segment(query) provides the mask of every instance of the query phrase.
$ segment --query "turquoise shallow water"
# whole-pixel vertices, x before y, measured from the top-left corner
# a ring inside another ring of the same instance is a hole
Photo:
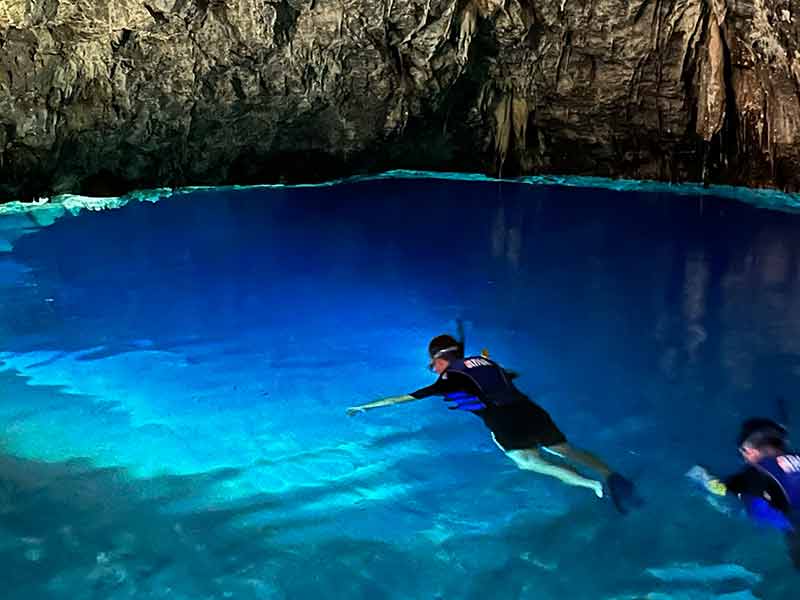
[[[10,598],[721,598],[793,598],[798,578],[787,562],[780,536],[747,523],[734,504],[711,503],[682,476],[697,461],[723,473],[738,467],[732,441],[741,418],[775,412],[777,396],[786,396],[791,415],[800,367],[799,216],[705,196],[467,181],[388,178],[312,189],[199,190],[148,203],[54,219],[16,215],[2,217],[8,251],[0,255],[0,352],[3,401],[0,405],[0,571]],[[348,418],[346,406],[428,385],[425,350],[429,337],[454,327],[454,318],[465,319],[469,346],[522,373],[518,385],[545,406],[573,442],[597,452],[636,481],[648,503],[624,519],[589,493],[519,471],[496,448],[478,418],[448,410],[435,398]]]

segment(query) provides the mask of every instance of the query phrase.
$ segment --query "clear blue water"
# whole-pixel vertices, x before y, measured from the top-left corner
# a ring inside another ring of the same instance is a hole
[[[610,599],[795,598],[800,577],[790,568],[780,535],[756,528],[740,515],[735,504],[712,503],[683,477],[697,461],[723,474],[738,467],[733,440],[741,418],[774,414],[778,396],[785,396],[794,419],[800,419],[794,400],[800,373],[800,216],[715,198],[478,182],[386,179],[318,188],[195,192],[148,204],[63,218],[44,228],[32,224],[0,258],[0,448],[0,579],[5,599],[439,598]],[[589,492],[519,470],[499,452],[478,418],[450,411],[436,398],[347,418],[345,407],[422,387],[432,381],[425,351],[430,336],[453,329],[456,317],[465,319],[468,349],[488,348],[493,358],[522,374],[518,384],[546,408],[574,444],[593,450],[636,481],[648,503],[624,518]]]

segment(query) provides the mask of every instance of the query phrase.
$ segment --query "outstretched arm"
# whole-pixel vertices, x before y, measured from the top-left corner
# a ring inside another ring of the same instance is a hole
[[[419,399],[411,395],[405,394],[407,395],[394,396],[385,398],[366,404],[357,406],[349,407],[346,412],[347,416],[352,416],[358,413],[377,408],[387,406],[414,401]]]
[[[443,380],[440,378],[433,384],[415,391],[410,394],[388,397],[366,404],[358,406],[350,407],[346,411],[349,416],[362,412],[376,408],[409,402],[425,398],[442,393]]]

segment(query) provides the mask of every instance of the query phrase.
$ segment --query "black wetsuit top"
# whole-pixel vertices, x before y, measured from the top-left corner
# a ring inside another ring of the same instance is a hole
[[[743,495],[762,498],[777,510],[788,513],[790,508],[785,494],[774,479],[754,467],[749,466],[722,481],[729,492],[738,496]]]
[[[787,551],[795,569],[800,570],[800,530],[798,526],[800,519],[796,510],[792,510],[788,499],[782,489],[772,477],[752,466],[748,466],[739,472],[727,478],[723,481],[729,492],[740,496],[750,496],[756,498],[763,498],[769,505],[785,514],[789,521],[794,523],[795,530],[786,532]]]
[[[510,403],[499,406],[487,401],[483,408],[468,411],[481,418],[494,435],[496,442],[505,450],[527,449],[542,446],[552,446],[566,442],[566,438],[552,420],[547,412],[515,387],[511,381],[518,374],[503,370],[507,379],[512,399]],[[481,397],[483,392],[473,379],[461,372],[448,370],[439,377],[435,383],[411,393],[414,398],[420,399],[432,396],[445,396],[461,392]]]

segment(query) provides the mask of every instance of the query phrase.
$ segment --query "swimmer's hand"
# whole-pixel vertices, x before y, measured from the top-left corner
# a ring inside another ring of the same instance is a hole
[[[686,473],[686,476],[702,485],[705,489],[711,493],[719,496],[723,496],[727,494],[727,488],[724,483],[710,474],[705,468],[696,465]]]
[[[346,409],[346,412],[347,416],[353,416],[359,413],[367,412],[365,408],[360,406],[356,406],[354,407],[350,407]]]

